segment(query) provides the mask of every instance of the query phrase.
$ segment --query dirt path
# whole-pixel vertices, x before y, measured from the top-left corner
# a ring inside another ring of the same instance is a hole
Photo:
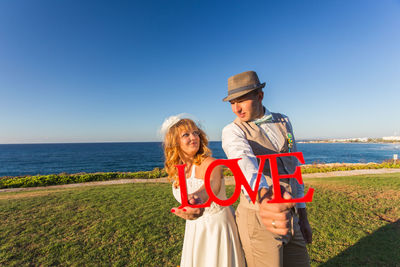
[[[73,184],[58,185],[42,187],[19,188],[1,189],[0,188],[0,192],[8,192],[29,191],[45,189],[58,189],[79,187],[88,186],[112,185],[117,184],[140,183],[168,183],[167,178],[159,178],[155,179],[126,179],[103,181],[90,182]],[[369,169],[365,170],[361,170],[339,171],[325,173],[321,173],[303,174],[303,178],[321,178],[341,176],[348,176],[370,174],[400,173],[400,169]],[[226,177],[226,185],[233,185],[235,182],[233,177]]]
[[[395,173],[399,173],[400,169],[392,168],[394,169],[365,169],[345,171],[338,171],[323,173],[319,173],[303,174],[303,178],[323,178],[327,177],[348,176],[358,175],[373,174],[378,174]]]

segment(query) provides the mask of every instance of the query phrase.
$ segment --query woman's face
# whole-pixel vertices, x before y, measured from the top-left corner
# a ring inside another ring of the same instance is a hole
[[[200,133],[198,129],[194,129],[188,130],[183,129],[179,131],[179,143],[181,152],[187,157],[193,158],[196,154],[198,151],[200,147]]]

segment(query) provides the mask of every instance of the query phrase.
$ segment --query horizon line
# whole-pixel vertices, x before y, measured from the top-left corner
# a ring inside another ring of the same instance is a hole
[[[0,143],[0,145],[28,145],[33,144],[31,145],[38,144],[96,144],[117,143],[162,143],[162,141],[76,141],[74,142],[35,142],[13,143],[15,142],[9,143]],[[357,138],[300,138],[296,140],[296,142],[309,141],[325,141],[343,139],[359,139]],[[382,137],[369,137],[367,138],[376,139],[382,139]],[[221,140],[209,140],[209,142],[221,142]]]

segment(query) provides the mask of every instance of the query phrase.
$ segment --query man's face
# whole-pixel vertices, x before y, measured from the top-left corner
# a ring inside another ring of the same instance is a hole
[[[251,92],[245,95],[235,99],[229,101],[231,104],[232,110],[241,121],[246,122],[262,117],[263,113],[262,101],[263,97],[263,91],[257,92]]]

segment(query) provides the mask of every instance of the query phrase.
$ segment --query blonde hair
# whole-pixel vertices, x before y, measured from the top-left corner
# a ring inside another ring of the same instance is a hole
[[[186,130],[196,130],[200,133],[199,136],[200,142],[199,149],[194,158],[193,164],[199,165],[208,157],[212,155],[211,151],[208,147],[208,140],[205,132],[201,129],[190,119],[185,118],[180,120],[172,126],[169,129],[165,135],[163,146],[164,146],[165,166],[165,170],[168,174],[168,178],[175,186],[179,186],[179,179],[177,169],[174,165],[179,165],[184,163],[180,157],[181,150],[179,144],[179,135],[181,131]]]

